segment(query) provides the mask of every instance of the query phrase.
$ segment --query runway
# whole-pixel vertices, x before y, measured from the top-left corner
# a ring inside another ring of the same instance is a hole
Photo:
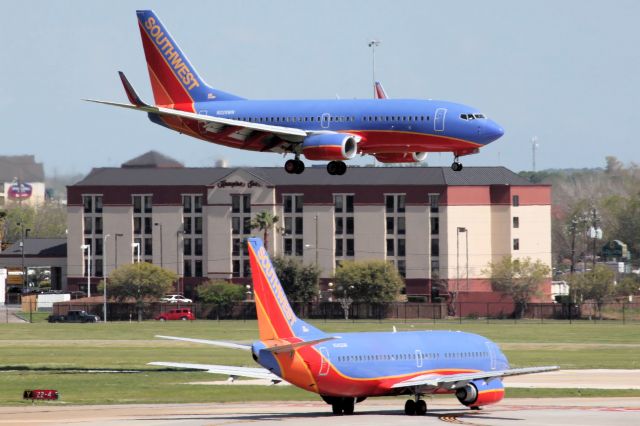
[[[370,399],[356,406],[356,415],[336,417],[330,414],[330,407],[322,402],[263,402],[259,403],[124,405],[102,406],[68,406],[41,404],[16,407],[0,407],[0,425],[53,425],[114,426],[133,425],[137,426],[256,425],[285,425],[326,426],[329,421],[331,425],[370,425],[381,424],[408,425],[435,425],[452,424],[481,426],[488,425],[533,425],[548,426],[578,424],[582,426],[617,425],[636,425],[640,416],[640,398],[567,398],[545,399],[507,399],[499,404],[480,411],[471,411],[461,406],[454,398],[428,401],[429,411],[426,416],[405,416],[402,411],[404,398],[389,399]]]

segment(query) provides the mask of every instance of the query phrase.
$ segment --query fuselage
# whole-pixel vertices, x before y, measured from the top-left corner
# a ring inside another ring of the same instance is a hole
[[[322,395],[360,397],[398,394],[404,391],[390,388],[392,384],[425,374],[444,375],[460,373],[509,369],[508,361],[496,344],[484,337],[470,333],[443,331],[418,331],[414,332],[371,332],[338,334],[339,338],[297,350],[295,357],[288,354],[273,355],[259,350],[266,346],[258,341],[253,346],[254,354],[260,353],[256,360],[264,367],[286,380],[302,388]],[[301,357],[303,362],[297,362],[296,357]]]
[[[174,108],[211,116],[318,132],[336,132],[353,134],[363,138],[358,147],[358,152],[364,154],[418,152],[454,152],[460,155],[471,153],[502,136],[503,130],[498,124],[473,107],[445,101],[404,99],[357,100],[242,100],[197,102],[193,104],[175,104]],[[203,128],[197,129],[191,128],[190,135],[236,148],[263,151],[267,141],[258,139],[248,142],[245,138],[209,132]],[[185,131],[183,122],[151,117],[153,121],[179,131]]]

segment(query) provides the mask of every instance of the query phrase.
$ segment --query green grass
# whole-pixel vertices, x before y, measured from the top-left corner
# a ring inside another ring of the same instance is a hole
[[[249,342],[258,338],[256,321],[223,321],[165,322],[146,321],[141,323],[57,324],[42,323],[24,324],[0,324],[0,404],[13,405],[21,403],[22,390],[33,388],[53,388],[61,391],[63,402],[75,404],[111,403],[196,402],[258,400],[317,400],[317,396],[292,387],[218,386],[185,384],[194,381],[212,381],[225,378],[200,372],[180,372],[160,371],[145,364],[152,361],[170,361],[255,366],[249,355],[237,351],[196,344],[154,339],[155,334]],[[640,368],[640,326],[617,323],[519,323],[507,322],[495,324],[475,323],[430,323],[315,321],[313,325],[332,333],[360,331],[390,331],[394,325],[400,330],[444,329],[462,330],[481,334],[501,344],[513,367],[557,364],[562,368]],[[640,396],[640,391],[567,390],[547,389],[507,389],[510,397],[601,396]],[[123,374],[78,372],[63,373],[63,369],[120,369],[145,370],[141,373]]]

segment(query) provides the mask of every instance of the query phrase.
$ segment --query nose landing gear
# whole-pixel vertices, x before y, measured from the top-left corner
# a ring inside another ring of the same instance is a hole
[[[459,158],[456,154],[456,156],[454,156],[454,161],[451,166],[451,169],[454,171],[461,171],[463,168],[463,166],[461,162],[459,162]]]

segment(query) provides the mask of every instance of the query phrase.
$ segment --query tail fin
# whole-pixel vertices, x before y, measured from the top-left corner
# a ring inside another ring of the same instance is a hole
[[[212,88],[202,79],[154,12],[150,10],[137,11],[139,27],[156,105],[185,104],[215,100],[238,100],[244,99]]]
[[[248,244],[251,269],[258,321],[260,340],[268,340],[292,337],[298,337],[305,340],[325,336],[323,332],[299,319],[295,314],[289,303],[261,239],[257,238],[248,238]]]
[[[385,90],[380,82],[376,81],[374,84],[374,89],[375,99],[387,99],[388,97]]]

